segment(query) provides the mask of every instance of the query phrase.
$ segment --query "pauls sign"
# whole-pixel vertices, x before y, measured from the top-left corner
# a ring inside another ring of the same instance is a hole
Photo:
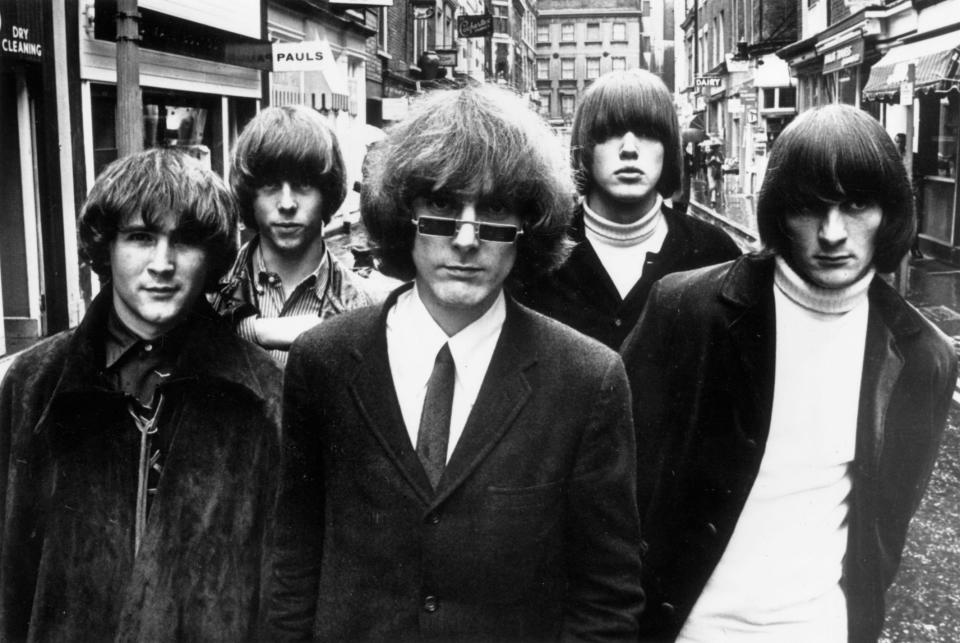
[[[457,22],[458,36],[462,38],[474,38],[492,36],[493,32],[493,18],[491,14],[480,14],[478,15],[464,15],[459,17]]]

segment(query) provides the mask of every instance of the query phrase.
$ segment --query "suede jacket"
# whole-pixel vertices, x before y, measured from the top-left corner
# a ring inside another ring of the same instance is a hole
[[[731,263],[668,276],[655,285],[639,325],[625,343],[622,352],[632,387],[638,447],[638,501],[644,533],[643,587],[648,593],[649,605],[641,620],[641,640],[671,640],[677,635],[723,555],[758,473],[770,428],[775,374],[774,260],[771,256],[749,255]],[[868,322],[848,514],[848,539],[841,580],[847,603],[849,641],[857,643],[877,640],[883,624],[885,594],[899,565],[909,522],[923,495],[935,459],[957,377],[957,360],[946,338],[878,276],[870,285]]]
[[[181,328],[183,340],[173,377],[159,386],[166,399],[158,422],[168,444],[158,488],[151,505],[139,554],[133,553],[140,435],[127,410],[127,398],[110,387],[102,371],[105,324],[111,304],[109,289],[97,297],[79,327],[44,340],[15,360],[0,390],[0,641],[33,641],[242,641],[255,636],[270,512],[274,503],[278,457],[281,372],[265,352],[237,337],[203,301]]]

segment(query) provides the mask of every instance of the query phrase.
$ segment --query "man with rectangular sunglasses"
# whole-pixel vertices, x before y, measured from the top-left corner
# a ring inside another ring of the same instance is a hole
[[[348,312],[306,333],[292,346],[285,379],[285,467],[277,519],[278,541],[267,592],[270,639],[315,638],[326,640],[415,639],[539,640],[552,638],[634,640],[642,602],[635,489],[635,448],[625,375],[619,357],[603,345],[515,303],[503,290],[504,282],[551,269],[564,260],[573,189],[555,136],[519,98],[490,86],[430,93],[372,154],[362,196],[362,215],[388,274],[414,281],[395,291],[383,306]]]

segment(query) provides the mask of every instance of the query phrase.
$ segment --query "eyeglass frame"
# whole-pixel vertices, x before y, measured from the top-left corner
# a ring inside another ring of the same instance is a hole
[[[422,215],[409,220],[416,226],[418,235],[442,238],[455,238],[464,224],[473,225],[476,238],[480,241],[491,243],[516,243],[519,237],[525,233],[521,225],[505,224],[472,220],[466,220],[447,217],[439,217],[427,215]],[[454,225],[452,234],[430,234],[422,231],[420,221],[425,219],[429,221],[450,222]],[[504,241],[497,239],[484,239],[482,230],[492,228],[500,230],[512,229],[516,232],[512,240]]]

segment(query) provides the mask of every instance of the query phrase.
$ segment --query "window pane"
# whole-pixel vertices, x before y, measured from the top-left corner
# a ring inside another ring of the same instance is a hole
[[[549,42],[549,25],[537,25],[537,42]]]
[[[543,58],[539,58],[537,61],[537,80],[549,80],[549,59]]]
[[[587,58],[587,78],[598,78],[600,74],[600,58]]]
[[[612,57],[612,70],[626,70],[626,57]]]
[[[614,23],[612,33],[612,40],[617,41],[622,41],[626,40],[626,23]]]
[[[561,41],[574,41],[574,23],[565,23],[561,25]]]
[[[574,58],[561,58],[561,79],[574,79]]]
[[[600,35],[600,27],[599,23],[587,23],[587,35],[586,37],[588,42],[598,42],[601,40]]]

